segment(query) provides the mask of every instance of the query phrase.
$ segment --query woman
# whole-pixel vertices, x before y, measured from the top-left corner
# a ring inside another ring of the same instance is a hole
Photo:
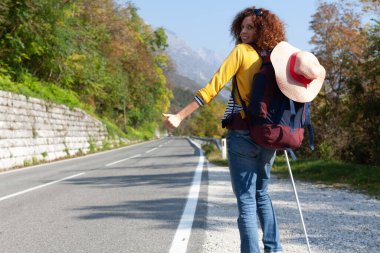
[[[239,211],[238,224],[241,241],[241,252],[259,253],[258,231],[256,215],[258,215],[263,233],[264,252],[282,252],[278,227],[274,210],[268,192],[268,188],[270,172],[275,156],[275,150],[266,149],[254,143],[250,138],[240,100],[235,87],[224,116],[233,120],[228,121],[228,130],[227,141],[229,165],[232,187],[236,197]],[[206,86],[197,92],[194,101],[189,104],[176,114],[165,114],[167,127],[172,128],[178,127],[181,121],[197,109],[211,101],[231,78],[233,78],[233,85],[237,85],[240,94],[245,103],[249,103],[251,86],[254,74],[258,72],[262,63],[262,58],[269,57],[271,50],[280,42],[285,40],[284,25],[277,16],[265,9],[258,9],[251,7],[239,12],[234,19],[231,26],[231,33],[236,41],[235,47]]]

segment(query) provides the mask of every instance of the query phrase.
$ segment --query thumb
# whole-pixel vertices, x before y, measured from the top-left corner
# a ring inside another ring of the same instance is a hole
[[[170,117],[172,115],[170,114],[163,113],[161,114],[165,117]]]

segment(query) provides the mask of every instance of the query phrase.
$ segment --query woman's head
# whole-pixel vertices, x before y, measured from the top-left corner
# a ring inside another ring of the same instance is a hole
[[[278,43],[285,40],[285,32],[284,25],[280,19],[274,14],[268,10],[264,9],[256,9],[255,7],[251,7],[244,10],[238,13],[234,19],[231,26],[231,33],[235,40],[236,44],[243,43],[252,44],[260,49],[266,50],[270,50],[274,48]]]

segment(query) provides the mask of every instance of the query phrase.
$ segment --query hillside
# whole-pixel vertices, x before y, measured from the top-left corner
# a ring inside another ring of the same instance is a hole
[[[176,75],[171,74],[171,78],[178,82],[178,86],[194,91],[196,91],[207,83],[218,69],[224,59],[213,50],[204,48],[197,50],[191,48],[186,42],[171,31],[165,30],[167,36],[168,46],[166,52],[173,61]],[[228,100],[230,93],[227,89],[223,89],[218,96],[218,99],[224,101]],[[182,77],[187,77],[187,80]]]

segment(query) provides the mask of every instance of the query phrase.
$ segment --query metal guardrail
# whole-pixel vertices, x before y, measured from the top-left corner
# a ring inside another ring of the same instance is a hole
[[[212,138],[200,137],[194,136],[190,136],[190,138],[194,139],[207,143],[215,143],[215,144],[219,150],[222,150],[221,139]]]

